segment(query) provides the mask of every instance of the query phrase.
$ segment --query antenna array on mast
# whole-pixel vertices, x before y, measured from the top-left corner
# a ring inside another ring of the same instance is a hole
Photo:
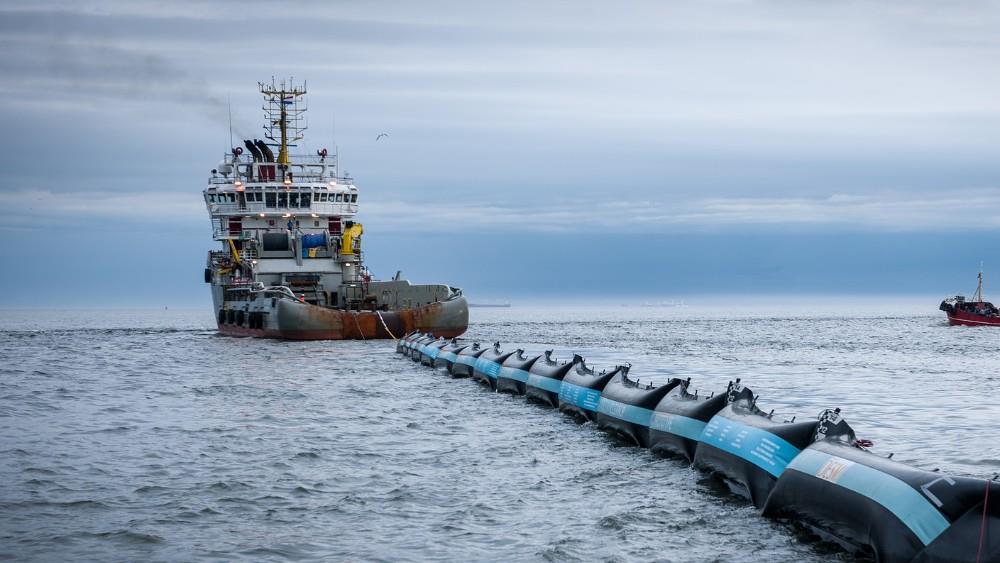
[[[259,81],[259,89],[264,97],[264,104],[262,108],[265,114],[266,122],[264,126],[265,138],[271,141],[269,145],[279,147],[279,152],[277,160],[279,164],[289,164],[288,147],[295,146],[297,141],[303,139],[303,133],[307,128],[307,123],[305,119],[306,105],[303,97],[306,93],[306,86],[304,81],[300,87],[295,85],[293,77],[287,81],[283,80],[278,84],[272,76],[272,81],[269,85]]]

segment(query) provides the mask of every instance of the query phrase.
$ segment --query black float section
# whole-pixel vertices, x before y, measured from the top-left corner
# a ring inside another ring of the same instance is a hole
[[[720,478],[736,493],[747,498],[763,515],[796,523],[849,550],[871,552],[879,562],[1000,562],[1000,485],[989,479],[942,475],[893,461],[866,450],[872,443],[858,439],[837,408],[824,411],[815,420],[777,421],[757,406],[757,396],[736,379],[722,393],[705,396],[690,392],[690,380],[671,379],[666,385],[643,384],[629,377],[629,365],[597,373],[577,354],[570,362],[555,362],[551,350],[540,356],[526,357],[522,349],[505,353],[498,342],[488,349],[413,333],[398,341],[396,352],[427,365],[444,366],[454,377],[470,377],[496,391],[519,395],[528,393],[530,400],[557,407],[581,422],[596,421],[598,426],[650,450],[684,459]]]

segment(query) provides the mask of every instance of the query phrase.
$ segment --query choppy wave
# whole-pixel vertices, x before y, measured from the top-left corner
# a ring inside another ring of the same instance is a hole
[[[89,311],[87,321],[63,326],[64,318],[35,321],[31,331],[6,323],[0,331],[0,482],[0,556],[21,559],[172,559],[412,560],[825,561],[850,558],[760,517],[715,482],[674,461],[658,459],[524,401],[498,396],[399,359],[389,342],[279,342],[217,337],[208,313],[155,315],[132,328],[115,311],[102,320]],[[684,373],[706,392],[722,389],[730,378],[741,377],[761,393],[761,404],[787,415],[809,416],[828,406],[841,406],[854,427],[880,451],[923,466],[978,476],[1000,472],[1000,455],[992,432],[1000,411],[993,399],[1000,385],[994,365],[1000,346],[995,330],[950,328],[931,316],[798,316],[781,312],[731,318],[647,311],[637,320],[629,309],[524,310],[478,310],[469,337],[538,351],[551,346],[562,359],[578,351],[599,367],[630,360],[637,378],[654,380]]]

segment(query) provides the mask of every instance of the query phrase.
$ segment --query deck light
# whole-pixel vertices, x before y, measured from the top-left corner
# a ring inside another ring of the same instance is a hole
[[[319,216],[318,214],[314,213],[313,214],[312,212],[311,217],[316,218],[320,217]]]
[[[244,188],[245,189],[243,184],[240,180],[236,180],[234,183],[234,188],[235,186],[236,191],[244,191]]]
[[[259,216],[262,218],[263,218],[265,217],[265,213],[261,212],[260,214],[259,212]]]

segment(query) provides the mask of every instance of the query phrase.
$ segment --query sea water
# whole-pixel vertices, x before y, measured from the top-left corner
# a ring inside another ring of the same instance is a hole
[[[853,559],[791,527],[765,519],[713,480],[677,461],[660,459],[558,413],[415,364],[394,353],[393,342],[285,342],[222,337],[215,333],[211,311],[75,311],[0,311],[0,558],[116,560],[273,559],[496,561],[821,561]],[[779,417],[802,419],[838,406],[860,436],[875,441],[874,451],[930,469],[982,477],[1000,472],[1000,447],[995,434],[1000,412],[1000,329],[949,327],[931,303],[876,300],[772,302],[712,299],[680,307],[566,305],[473,309],[468,339],[538,352],[551,347],[559,360],[580,352],[598,370],[630,361],[634,378],[652,382],[687,376],[701,393],[721,392],[737,376],[760,395],[759,405]]]

